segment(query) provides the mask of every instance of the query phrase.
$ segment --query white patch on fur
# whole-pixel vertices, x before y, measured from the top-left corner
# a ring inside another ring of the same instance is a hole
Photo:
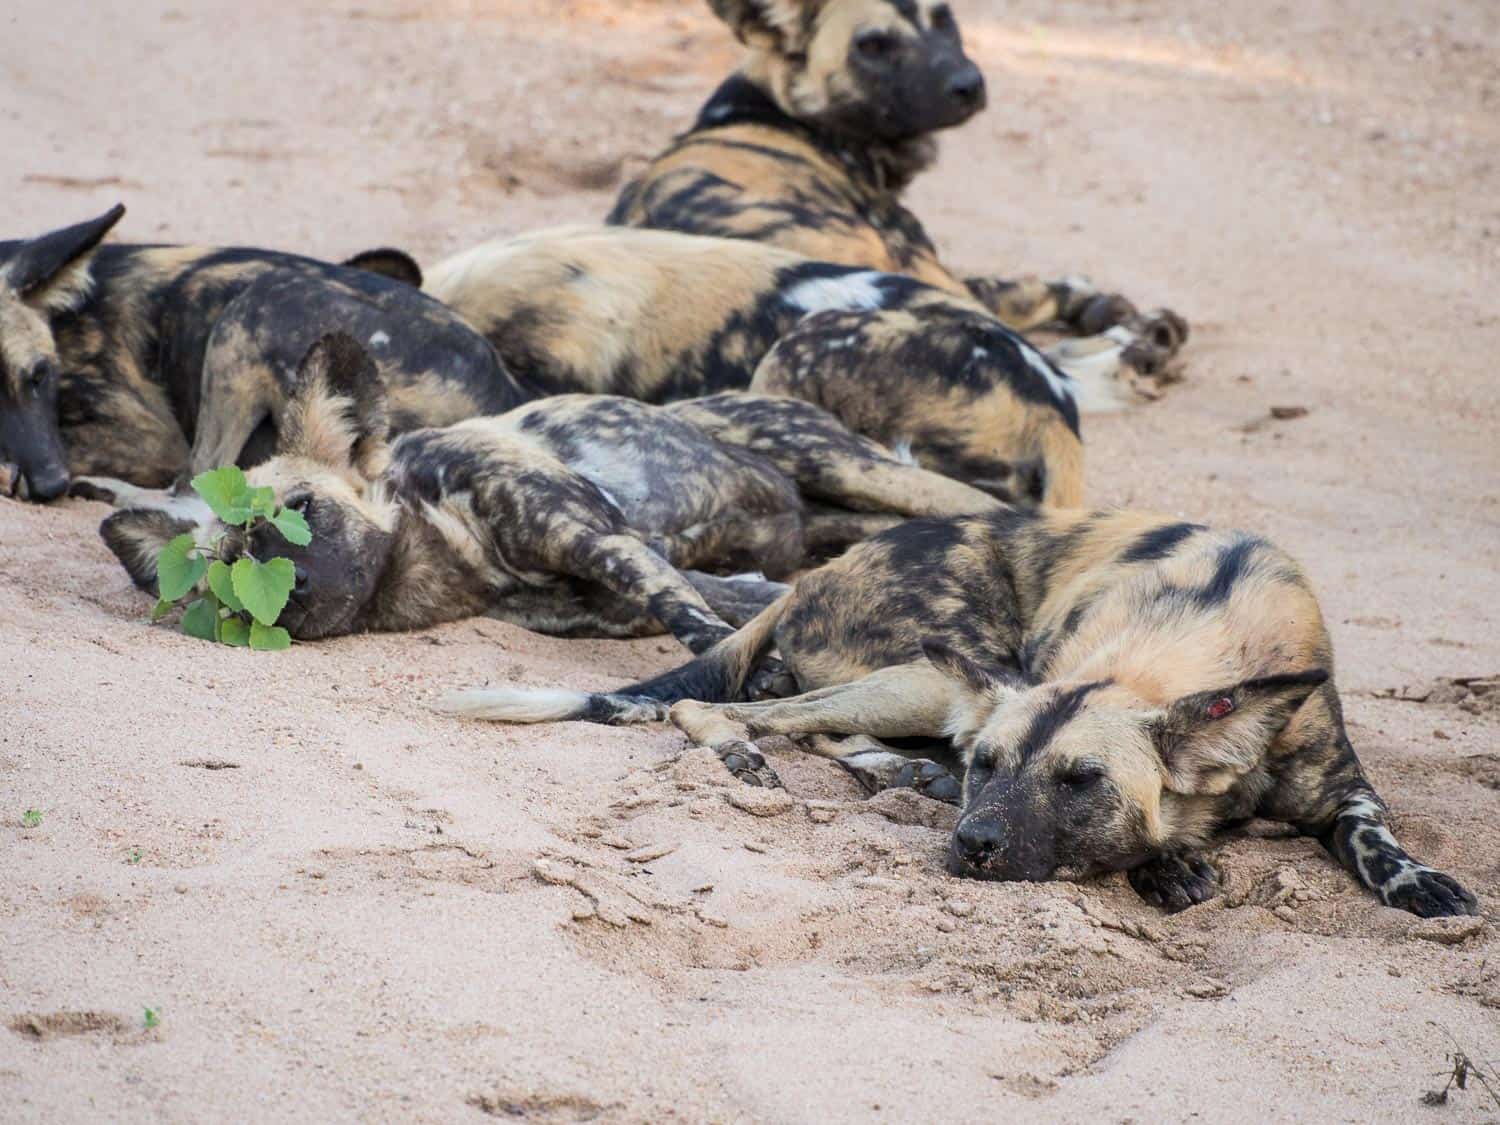
[[[73,479],[77,483],[85,483],[112,494],[111,505],[118,509],[142,509],[163,511],[177,518],[202,524],[212,523],[215,517],[207,504],[195,494],[176,494],[169,490],[143,488],[122,480],[99,476],[80,476]]]
[[[875,310],[884,307],[885,298],[877,283],[884,275],[877,271],[860,271],[839,277],[812,279],[794,284],[784,295],[785,303],[809,313],[828,311]]]
[[[385,331],[381,330],[376,332],[369,337],[368,343],[371,348],[382,348],[390,343],[391,337]]]
[[[650,486],[641,465],[635,458],[622,454],[618,448],[610,445],[589,443],[580,449],[577,458],[570,462],[568,467],[591,482],[618,509],[628,518],[632,510],[638,510],[650,501]]]
[[[1074,399],[1081,413],[1105,413],[1119,411],[1129,405],[1129,398],[1120,376],[1124,347],[1106,347],[1088,352],[1069,348],[1070,341],[1065,340],[1047,351],[1050,365],[1040,355],[1034,360],[1026,348],[1028,361],[1039,372],[1044,365],[1056,379],[1055,369],[1059,369],[1067,377],[1068,397]]]
[[[751,583],[764,583],[768,581],[764,573],[758,572],[747,572],[723,577],[722,581],[730,582]]]
[[[894,459],[904,464],[915,466],[917,462],[912,450],[911,438],[901,438],[894,442],[890,448]]]
[[[516,688],[472,689],[449,693],[432,705],[435,711],[457,717],[516,723],[535,723],[564,721],[575,718],[587,709],[590,697],[588,693],[556,689]]]

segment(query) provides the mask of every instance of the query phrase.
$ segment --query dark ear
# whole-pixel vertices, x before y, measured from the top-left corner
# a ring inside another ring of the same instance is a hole
[[[1003,669],[994,665],[983,665],[960,653],[937,638],[927,637],[920,643],[923,654],[932,665],[946,675],[958,681],[976,694],[989,695],[999,688],[1013,686],[1014,678]]]
[[[46,234],[26,242],[17,249],[4,268],[4,282],[30,302],[59,311],[72,306],[89,285],[88,262],[81,260],[97,246],[125,213],[124,205],[118,204],[100,217]]]
[[[813,14],[821,4],[821,0],[709,0],[709,5],[719,19],[730,27],[738,39],[748,47],[786,54],[803,49]]]
[[[342,263],[346,267],[385,277],[408,284],[417,289],[422,287],[424,279],[420,266],[411,256],[402,251],[391,248],[381,248],[360,252]]]
[[[1185,793],[1214,793],[1226,790],[1234,779],[1258,765],[1271,743],[1311,694],[1330,679],[1328,670],[1319,668],[1304,672],[1251,679],[1225,689],[1202,692],[1180,698],[1152,718],[1150,732],[1170,776],[1168,788]]]
[[[377,366],[359,343],[346,333],[327,334],[310,348],[299,367],[296,384],[279,424],[278,455],[300,456],[337,468],[352,467],[369,478],[384,469],[388,428],[385,388]]]
[[[155,596],[157,592],[157,559],[163,547],[177,536],[194,530],[194,524],[158,509],[125,509],[113,513],[100,524],[100,536],[129,573],[135,585]]]

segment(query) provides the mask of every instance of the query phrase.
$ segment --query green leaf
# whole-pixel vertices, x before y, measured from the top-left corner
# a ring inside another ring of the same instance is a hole
[[[253,514],[270,520],[276,510],[276,503],[274,489],[269,486],[263,486],[249,490],[250,508]]]
[[[153,623],[159,621],[173,610],[174,606],[173,602],[163,599],[159,599],[157,603],[152,609],[150,619]]]
[[[173,538],[159,553],[157,561],[157,574],[160,600],[167,602],[174,602],[191,592],[207,570],[207,562],[201,556],[192,553],[195,548],[193,535],[186,533]]]
[[[231,465],[199,474],[191,482],[192,486],[221,520],[230,524],[244,524],[252,516],[250,491],[244,474],[238,467]]]
[[[206,597],[194,601],[186,610],[181,621],[181,628],[184,633],[199,639],[211,641],[215,640],[215,631],[218,618],[218,607],[217,600]]]
[[[281,651],[290,647],[291,639],[287,630],[279,626],[271,627],[263,625],[258,621],[253,621],[250,628],[250,647],[256,651]]]
[[[272,626],[284,607],[295,583],[295,567],[289,559],[275,558],[263,563],[247,558],[240,558],[231,569],[234,590],[242,603],[259,624]]]
[[[231,616],[221,621],[220,634],[220,640],[225,644],[237,647],[248,647],[251,643],[251,636],[252,626],[246,624],[243,618],[236,616]]]
[[[245,607],[235,593],[230,566],[224,562],[216,560],[210,564],[207,570],[207,576],[209,587],[222,603],[232,611],[238,613],[243,611]]]
[[[311,530],[302,512],[290,509],[282,508],[269,520],[287,541],[298,546],[306,546],[311,542],[312,536]]]

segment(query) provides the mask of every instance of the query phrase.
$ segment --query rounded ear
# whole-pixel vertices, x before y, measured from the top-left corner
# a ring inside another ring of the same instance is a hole
[[[28,301],[59,310],[71,306],[78,295],[87,290],[89,279],[88,264],[80,260],[97,247],[125,213],[124,204],[118,204],[97,218],[54,231],[23,243],[13,254],[3,270],[4,283]]]
[[[709,5],[719,19],[730,27],[737,39],[750,48],[786,54],[801,49],[805,43],[812,16],[821,4],[821,0],[709,0]]]
[[[1181,793],[1213,794],[1223,792],[1240,776],[1257,766],[1271,743],[1311,694],[1330,679],[1329,671],[1320,668],[1297,673],[1251,679],[1224,689],[1201,692],[1180,698],[1149,718],[1148,728],[1168,774],[1168,788]]]
[[[341,264],[346,267],[381,276],[408,284],[420,290],[425,280],[420,267],[414,258],[402,251],[392,248],[379,248],[358,253]]]
[[[384,467],[389,426],[385,389],[379,370],[364,348],[348,333],[338,332],[323,336],[308,350],[299,367],[295,387],[284,410],[279,429],[278,454],[305,457],[337,468],[352,467],[367,477],[377,475]]]

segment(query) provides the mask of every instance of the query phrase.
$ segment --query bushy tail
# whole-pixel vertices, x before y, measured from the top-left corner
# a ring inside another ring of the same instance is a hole
[[[762,652],[769,646],[775,628],[790,605],[792,594],[783,595],[740,629],[690,662],[650,680],[607,693],[511,687],[454,692],[439,700],[434,709],[458,717],[517,723],[583,721],[609,725],[664,721],[671,704],[687,698],[707,702],[728,702],[738,697]]]

